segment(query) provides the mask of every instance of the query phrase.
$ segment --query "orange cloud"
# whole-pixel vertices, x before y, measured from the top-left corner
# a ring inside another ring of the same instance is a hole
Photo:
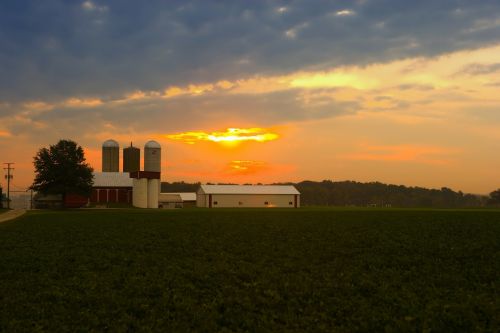
[[[65,106],[70,107],[94,107],[103,104],[102,100],[96,98],[88,99],[73,98],[69,98],[63,103],[61,103]]]
[[[267,168],[267,167],[266,163],[261,161],[243,160],[233,160],[228,164],[228,168],[231,173],[235,173],[243,175],[249,174],[253,174],[261,171]]]
[[[0,137],[10,137],[11,135],[12,134],[8,131],[0,130]]]
[[[213,92],[216,86],[223,89],[229,89],[232,85],[232,83],[228,81],[221,81],[215,84],[208,83],[199,85],[191,84],[186,87],[182,88],[177,86],[173,86],[166,88],[162,97],[166,98],[170,98],[181,95],[188,95],[193,96],[202,95],[211,92]]]
[[[32,102],[27,102],[23,104],[23,107],[28,110],[31,111],[46,111],[50,110],[54,108],[54,106],[55,105],[40,101],[30,101]]]
[[[218,131],[209,133],[201,131],[194,131],[175,134],[165,135],[165,137],[172,140],[181,141],[188,144],[194,144],[197,142],[207,141],[232,145],[247,141],[262,142],[272,141],[278,139],[279,135],[271,132],[267,129],[259,128],[229,128],[224,131]]]

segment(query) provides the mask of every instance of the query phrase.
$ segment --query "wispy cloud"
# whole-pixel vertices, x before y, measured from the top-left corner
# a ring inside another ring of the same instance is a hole
[[[89,11],[93,11],[104,12],[108,10],[108,7],[106,6],[100,6],[95,3],[95,2],[88,0],[87,0],[83,2],[81,6],[84,10]]]
[[[228,165],[228,172],[243,175],[254,174],[260,172],[264,170],[268,167],[267,163],[262,161],[244,160],[232,160]]]
[[[355,14],[356,13],[352,10],[348,9],[343,9],[345,10],[342,10],[335,12],[335,15],[338,16],[351,16]]]
[[[479,63],[474,63],[472,64],[468,64],[455,74],[456,75],[466,74],[469,75],[482,75],[491,74],[495,73],[500,72],[500,63],[483,64]]]

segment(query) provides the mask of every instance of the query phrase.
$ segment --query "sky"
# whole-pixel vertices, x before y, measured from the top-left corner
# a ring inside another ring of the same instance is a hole
[[[0,1],[0,162],[15,162],[13,189],[25,189],[33,180],[33,158],[39,149],[69,138],[84,147],[87,159],[96,172],[101,170],[101,142],[115,138],[123,148],[131,142],[142,149],[147,140],[157,140],[162,146],[162,181],[265,183],[310,180],[349,180],[451,189],[486,194],[500,187],[500,1],[423,0],[419,1],[383,0],[333,1],[194,1],[60,0],[28,1]],[[1,184],[7,187],[2,173]]]

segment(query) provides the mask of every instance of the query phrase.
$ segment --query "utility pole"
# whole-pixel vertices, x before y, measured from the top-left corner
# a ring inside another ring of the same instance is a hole
[[[13,176],[10,171],[15,169],[10,166],[14,164],[15,163],[10,162],[8,163],[3,163],[8,166],[3,170],[7,170],[7,175],[5,175],[5,177],[7,180],[7,208],[10,209],[10,181],[13,177]]]

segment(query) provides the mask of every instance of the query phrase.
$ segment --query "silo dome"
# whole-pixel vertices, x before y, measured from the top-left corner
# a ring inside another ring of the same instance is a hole
[[[119,146],[118,142],[112,139],[110,139],[108,140],[104,142],[103,141],[102,147],[119,147]]]
[[[145,145],[145,148],[156,148],[161,149],[161,145],[157,142],[153,140],[150,140],[152,141],[148,141]]]

